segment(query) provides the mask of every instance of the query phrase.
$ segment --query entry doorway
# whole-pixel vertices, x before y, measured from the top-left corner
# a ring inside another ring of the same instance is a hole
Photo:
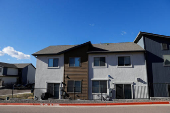
[[[131,84],[116,84],[116,99],[132,99],[132,95]]]
[[[52,98],[59,99],[59,88],[60,84],[58,83],[48,83],[47,86],[47,92],[49,93],[49,97]]]

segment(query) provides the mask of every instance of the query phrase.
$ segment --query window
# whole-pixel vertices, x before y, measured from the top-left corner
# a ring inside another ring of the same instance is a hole
[[[105,57],[94,57],[94,66],[105,66]]]
[[[168,50],[168,47],[166,43],[162,43],[162,49],[164,50]]]
[[[92,81],[92,93],[107,93],[107,81],[103,81],[105,80],[101,81]]]
[[[77,81],[69,80],[68,83],[67,92],[81,92],[81,81]]]
[[[80,58],[78,57],[73,57],[75,58],[70,58],[69,61],[69,66],[72,67],[80,67]]]
[[[2,72],[2,67],[0,67],[0,72]]]
[[[164,61],[164,65],[166,66],[170,66],[170,55],[163,55]]]
[[[120,56],[122,57],[118,57],[118,66],[130,66],[131,64],[130,56],[122,56],[124,57]]]
[[[57,58],[51,58],[49,59],[48,60],[48,67],[58,67],[58,65],[59,59]]]

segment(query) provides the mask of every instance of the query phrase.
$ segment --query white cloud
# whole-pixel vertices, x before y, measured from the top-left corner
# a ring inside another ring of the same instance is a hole
[[[6,59],[9,60],[11,59]]]
[[[3,56],[4,54],[4,52],[2,51],[0,51],[0,56]]]
[[[1,52],[0,50],[0,55],[2,51],[2,54],[4,54],[0,56],[2,56],[5,54],[7,54],[12,57],[19,59],[17,60],[22,59],[30,59],[30,55],[27,55],[21,52],[14,50],[14,48],[9,46],[7,47],[5,47]]]
[[[123,31],[122,30],[121,35],[124,35],[128,33],[124,31]]]
[[[89,24],[90,26],[94,26],[96,24]]]

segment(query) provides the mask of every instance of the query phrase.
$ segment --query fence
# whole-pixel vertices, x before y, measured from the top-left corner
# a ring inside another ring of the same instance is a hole
[[[144,99],[148,99],[151,97],[170,97],[170,83],[152,83],[154,84],[144,85],[146,86],[136,85],[132,85],[132,88],[130,89],[125,89],[121,91],[121,89],[112,88],[102,87],[61,87],[58,85],[52,84],[47,87],[48,88],[39,88],[20,86],[13,86],[13,88],[11,89],[0,89],[0,99],[6,99],[6,97],[12,98],[27,99],[33,99],[37,100],[44,99],[58,99],[81,100],[101,100],[99,101],[118,99],[117,96],[123,95],[123,98],[118,98],[121,99],[126,99],[125,97],[128,97],[127,99]],[[129,94],[130,96],[130,98],[129,98]],[[119,94],[122,93],[124,94]],[[149,90],[148,88],[149,86]]]
[[[170,97],[170,83],[151,83],[153,84],[149,84],[150,93],[150,97]]]

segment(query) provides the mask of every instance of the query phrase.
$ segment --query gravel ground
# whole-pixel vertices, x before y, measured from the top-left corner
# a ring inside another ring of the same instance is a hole
[[[22,99],[12,98],[14,99],[6,100],[0,100],[0,103],[120,103],[135,102],[147,102],[162,101],[170,101],[170,99],[156,99],[152,100],[146,99],[128,99],[130,100],[122,99],[116,99],[113,101],[107,101],[91,100],[65,100],[67,99],[63,100],[54,99],[44,100],[38,100],[26,99]]]

